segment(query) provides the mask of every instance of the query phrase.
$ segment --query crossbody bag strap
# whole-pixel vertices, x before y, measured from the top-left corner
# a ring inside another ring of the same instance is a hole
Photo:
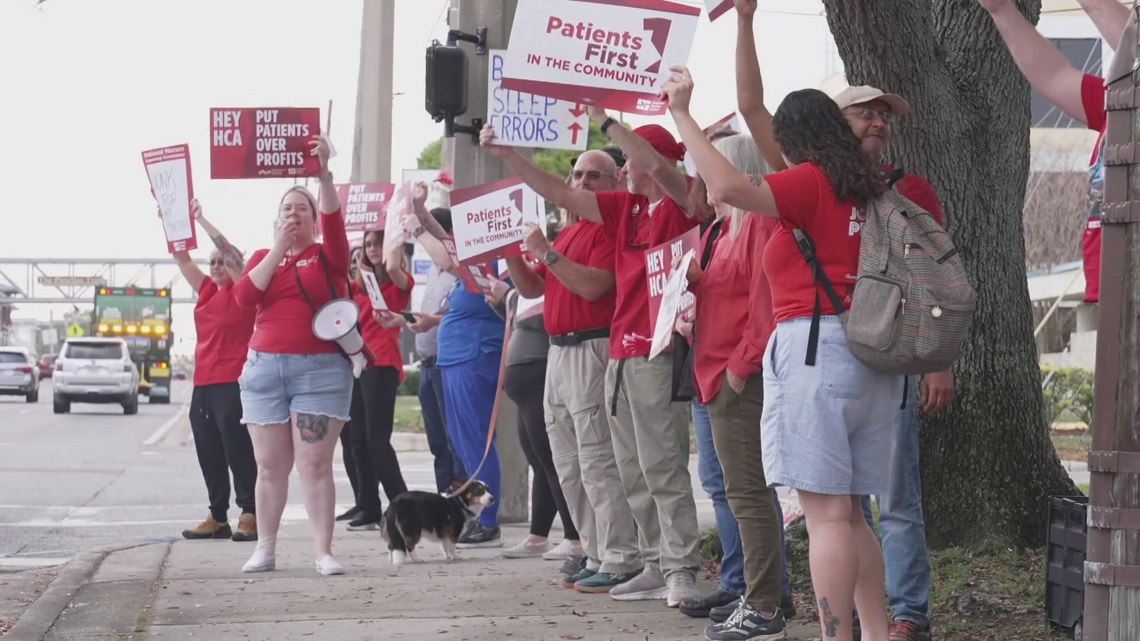
[[[331,299],[335,299],[339,297],[336,291],[331,277],[331,273],[322,249],[318,248],[318,256],[330,291]],[[303,285],[299,275],[299,269],[294,262],[294,274],[297,286],[303,298],[314,313],[319,311],[307,293]]]
[[[842,314],[844,310],[842,302],[824,272],[815,253],[814,244],[803,229],[793,229],[792,232],[798,249],[811,270],[814,294],[813,312],[809,330],[808,345],[805,364],[809,366],[814,366],[816,362],[820,324],[822,313],[819,291],[821,286],[837,315]]]

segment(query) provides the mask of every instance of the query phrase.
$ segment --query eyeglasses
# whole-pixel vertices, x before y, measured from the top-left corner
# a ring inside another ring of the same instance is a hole
[[[214,266],[224,266],[225,262],[224,259],[210,259],[209,262],[209,266],[213,267]]]
[[[865,121],[871,121],[877,118],[889,126],[894,125],[897,119],[897,115],[888,110],[884,111],[877,110],[869,107],[861,107],[863,108],[848,109],[843,112],[845,116],[853,116]]]
[[[612,178],[613,174],[594,170],[589,171],[575,170],[571,174],[572,178],[577,181],[583,180],[584,178],[593,181],[600,180],[603,176]]]

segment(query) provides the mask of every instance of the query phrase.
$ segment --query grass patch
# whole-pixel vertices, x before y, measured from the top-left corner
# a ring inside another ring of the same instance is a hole
[[[1091,434],[1086,430],[1051,430],[1050,436],[1059,459],[1065,460],[1087,462],[1087,454],[1091,444]]]
[[[393,429],[397,432],[411,432],[422,433],[424,429],[422,413],[418,397],[414,396],[396,396]]]

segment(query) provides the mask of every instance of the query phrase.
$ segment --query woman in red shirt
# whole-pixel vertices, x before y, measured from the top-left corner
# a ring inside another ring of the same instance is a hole
[[[365,272],[374,274],[387,311],[400,312],[409,306],[415,278],[404,269],[405,257],[403,245],[398,243],[384,256],[384,231],[371,231],[364,234],[363,251],[357,266],[356,276],[350,287],[354,299],[360,311],[358,324],[369,354],[369,365],[356,381],[353,389],[349,435],[356,465],[359,513],[347,525],[348,530],[370,530],[378,528],[382,512],[378,485],[382,485],[389,500],[407,490],[391,440],[397,391],[403,377],[403,363],[398,344],[400,328],[384,328],[380,322],[382,312],[373,308],[363,276]]]
[[[257,468],[247,427],[241,423],[242,409],[238,382],[253,327],[254,313],[238,306],[234,297],[234,283],[241,275],[244,258],[203,215],[197,199],[191,202],[192,216],[218,247],[209,256],[209,276],[201,271],[188,252],[174,252],[173,258],[186,281],[197,294],[194,315],[196,338],[193,389],[189,413],[195,448],[209,497],[209,515],[198,525],[182,532],[186,539],[208,539],[231,538],[235,541],[257,541],[255,494]],[[227,515],[231,490],[230,472],[233,476],[232,486],[235,502],[241,511],[236,532],[231,530]]]
[[[321,340],[312,331],[313,314],[323,304],[347,294],[349,248],[338,196],[328,169],[329,146],[321,136],[311,143],[320,163],[320,222],[318,227],[318,204],[307,189],[298,185],[287,190],[279,205],[276,240],[272,248],[255,251],[234,293],[239,305],[256,311],[255,327],[240,380],[244,424],[248,425],[258,465],[257,494],[258,547],[242,569],[246,572],[274,571],[277,532],[287,499],[289,476],[295,463],[298,471],[315,546],[317,572],[323,575],[343,574],[344,568],[331,553],[335,495],[332,467],[333,454],[342,425],[349,419],[353,379],[351,366],[333,342]],[[316,242],[317,229],[323,230],[323,242]]]
[[[678,66],[665,86],[671,112],[713,199],[780,220],[761,258],[771,287],[776,326],[763,357],[764,403],[762,422],[763,469],[768,483],[796,487],[811,538],[810,567],[824,638],[846,641],[852,638],[851,605],[857,605],[864,638],[887,638],[882,552],[862,513],[859,497],[886,490],[893,427],[903,395],[903,377],[871,370],[851,355],[837,310],[820,301],[819,286],[800,251],[791,230],[802,230],[811,238],[822,272],[849,305],[858,265],[861,226],[867,206],[886,190],[879,167],[867,156],[837,105],[824,93],[810,88],[790,93],[772,119],[773,135],[790,169],[763,176],[744,176],[713,148],[687,110],[693,85],[688,70]],[[813,323],[816,307],[827,315]]]

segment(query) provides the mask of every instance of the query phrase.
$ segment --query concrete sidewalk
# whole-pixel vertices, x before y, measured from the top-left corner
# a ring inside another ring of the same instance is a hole
[[[559,564],[539,559],[505,560],[498,550],[462,550],[460,560],[448,564],[434,545],[421,551],[422,563],[392,567],[378,532],[346,532],[340,523],[334,540],[335,552],[348,571],[343,577],[321,577],[315,573],[307,525],[292,521],[283,526],[278,547],[278,571],[261,574],[242,574],[239,568],[253,550],[253,544],[222,541],[178,541],[84,554],[72,561],[53,585],[17,623],[7,638],[13,641],[244,639],[249,641],[295,639],[378,640],[418,640],[443,637],[452,641],[497,639],[592,640],[702,639],[707,619],[692,619],[664,606],[664,601],[617,602],[604,595],[585,595],[557,586]],[[789,625],[787,639],[808,640],[818,636],[818,624],[806,624],[802,615],[798,624]],[[505,540],[512,543],[527,533],[524,525],[504,526]],[[712,584],[704,577],[698,587],[711,590]]]

